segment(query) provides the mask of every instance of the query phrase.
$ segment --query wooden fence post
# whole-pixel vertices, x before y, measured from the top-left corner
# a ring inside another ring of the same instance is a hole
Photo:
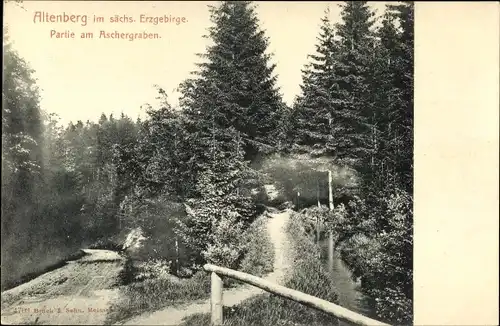
[[[217,273],[213,272],[211,274],[211,322],[213,326],[221,326],[223,323],[223,283],[221,277]]]

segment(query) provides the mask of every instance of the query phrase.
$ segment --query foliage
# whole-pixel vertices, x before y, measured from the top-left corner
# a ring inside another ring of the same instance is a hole
[[[308,153],[313,156],[328,155],[333,154],[334,146],[330,132],[332,121],[333,99],[330,91],[334,84],[334,59],[337,51],[334,36],[334,29],[329,17],[330,12],[328,7],[322,20],[321,30],[316,47],[317,54],[308,56],[314,60],[302,70],[303,76],[303,82],[301,86],[302,94],[296,98],[294,109],[292,115],[295,125],[292,146],[294,151]]]
[[[193,139],[187,132],[183,116],[169,104],[165,92],[162,88],[158,88],[161,104],[159,108],[147,107],[148,118],[140,124],[138,146],[135,152],[136,174],[130,179],[136,181],[136,187],[135,192],[139,193],[141,197],[150,198],[159,195],[168,195],[174,200],[179,201],[192,195],[194,191],[197,170],[193,147]]]
[[[136,275],[135,279],[139,281],[146,279],[165,279],[170,277],[171,267],[171,261],[168,261],[159,259],[156,259],[145,262],[143,262],[137,267],[140,272]]]
[[[413,152],[413,32],[414,24],[413,3],[403,2],[387,5],[379,28],[374,28],[374,15],[364,1],[355,2],[347,1],[341,4],[341,21],[333,26],[329,23],[328,12],[325,13],[313,61],[303,72],[302,94],[297,98],[291,115],[296,117],[293,150],[313,157],[320,155],[325,159],[354,170],[359,178],[353,189],[335,187],[335,209],[333,213],[308,210],[309,214],[318,214],[335,234],[342,256],[351,267],[355,276],[362,278],[365,290],[378,300],[377,309],[380,317],[395,323],[411,321],[412,283],[412,228]],[[325,128],[325,118],[330,118],[329,128]],[[314,182],[315,177],[307,176],[308,183]],[[288,188],[296,187],[300,182],[295,181]]]
[[[343,239],[340,250],[343,257],[352,270],[354,275],[361,278],[365,289],[376,302],[377,313],[382,319],[405,324],[411,322],[412,316],[413,273],[412,269],[413,227],[412,197],[404,191],[397,189],[392,193],[383,198],[385,207],[368,215],[368,222],[363,232],[351,232],[351,236]],[[345,236],[346,231],[340,233]],[[344,225],[349,225],[346,220]]]
[[[199,55],[203,62],[198,64],[199,70],[193,73],[194,78],[186,80],[180,87],[182,94],[181,105],[188,118],[191,132],[203,133],[212,128],[224,129],[232,127],[238,132],[244,143],[245,160],[257,161],[258,157],[274,151],[279,147],[284,135],[280,123],[284,118],[285,107],[275,84],[277,79],[273,75],[274,65],[270,64],[270,55],[266,53],[268,45],[268,41],[259,25],[255,10],[249,1],[222,1],[218,7],[210,6],[212,26],[208,29],[208,33],[205,37],[210,39],[212,43],[204,54]]]
[[[240,188],[248,170],[243,159],[243,153],[238,151],[239,143],[235,143],[236,148],[233,152],[224,153],[216,143],[211,152],[212,159],[208,163],[205,169],[200,173],[197,185],[197,192],[201,194],[199,198],[191,198],[186,201],[187,217],[184,221],[178,221],[178,231],[186,242],[194,249],[202,253],[204,259],[215,264],[220,264],[227,267],[235,267],[241,257],[242,249],[238,240],[244,231],[253,220],[256,212],[251,197]]]
[[[305,210],[311,220],[319,216],[336,235],[337,246],[356,277],[362,278],[364,290],[377,299],[378,316],[396,323],[410,322],[412,313],[413,133],[413,3],[407,2],[387,5],[379,27],[375,29],[374,14],[365,1],[347,1],[341,4],[341,21],[333,25],[327,9],[322,20],[316,50],[303,70],[302,91],[290,109],[282,101],[267,51],[268,41],[250,2],[225,1],[210,9],[212,24],[206,37],[212,41],[194,75],[180,85],[180,109],[169,105],[165,90],[159,87],[160,107],[146,107],[146,119],[134,121],[123,114],[118,117],[102,114],[98,121],[77,121],[61,126],[56,115],[46,114],[40,107],[40,96],[32,70],[13,48],[4,32],[4,74],[2,120],[2,260],[2,286],[25,273],[52,263],[51,257],[62,257],[82,246],[114,248],[122,245],[132,230],[143,229],[144,243],[133,255],[145,275],[154,277],[125,289],[133,311],[157,308],[178,296],[185,299],[202,297],[207,294],[205,279],[197,273],[192,281],[177,283],[150,273],[161,266],[154,263],[164,261],[163,274],[190,275],[205,262],[262,273],[269,270],[272,250],[258,225],[252,223],[268,202],[264,185],[275,184],[279,195],[269,204],[305,207],[327,203],[326,170],[332,171],[334,212],[322,207]],[[292,222],[289,231],[295,241],[296,267],[287,280],[288,285],[334,301],[334,291],[315,256],[317,248],[306,240],[301,229]],[[247,307],[259,308],[263,317],[278,324],[280,319],[320,322],[322,318],[284,300],[266,297],[271,308],[266,308],[262,298],[258,298],[236,312],[234,320],[252,321],[256,318]],[[166,298],[153,295],[156,291],[170,291]],[[130,314],[121,308],[119,314]]]
[[[330,281],[326,270],[323,264],[319,259],[317,253],[319,249],[308,237],[303,227],[303,215],[293,213],[285,229],[291,244],[290,257],[294,262],[294,268],[289,270],[285,276],[284,286],[333,302],[339,302],[335,287]],[[310,308],[296,302],[270,294],[262,294],[246,300],[241,304],[233,308],[224,311],[225,325],[313,325],[317,326],[324,325],[336,325],[338,321],[334,317]],[[182,325],[210,325],[210,314],[199,314],[188,317]]]
[[[86,243],[90,243],[104,236],[113,236],[119,228],[116,214],[120,203],[131,186],[128,171],[131,150],[136,140],[135,123],[123,114],[119,119],[102,115],[100,123],[86,122],[70,123],[67,127],[61,126],[57,115],[45,113],[39,106],[40,98],[32,70],[13,48],[4,33],[5,48],[2,125],[2,225],[2,274],[15,279],[26,273],[50,265],[53,260],[50,256],[62,256],[70,254]],[[23,242],[17,236],[21,235],[29,240]]]
[[[78,234],[80,222],[78,218],[59,220],[61,213],[69,215],[76,210],[81,202],[71,187],[70,175],[63,173],[55,173],[54,167],[48,165],[47,153],[44,149],[46,142],[44,138],[44,115],[39,104],[39,92],[32,70],[11,44],[6,29],[4,29],[4,57],[3,66],[4,76],[2,92],[2,215],[1,219],[2,269],[2,289],[14,284],[28,274],[45,269],[58,262],[66,256],[73,254],[82,235]],[[67,181],[64,187],[54,188],[58,180]],[[38,231],[44,229],[44,234]]]

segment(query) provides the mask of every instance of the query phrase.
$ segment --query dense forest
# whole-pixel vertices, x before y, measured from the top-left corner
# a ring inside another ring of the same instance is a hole
[[[267,204],[264,185],[275,182],[262,170],[268,159],[292,160],[298,157],[319,158],[355,172],[359,179],[355,190],[336,189],[334,211],[320,211],[329,229],[336,234],[336,246],[354,274],[362,279],[364,288],[377,301],[377,313],[386,319],[407,323],[412,318],[413,196],[413,45],[414,15],[412,2],[388,4],[382,16],[376,16],[366,1],[348,1],[341,4],[341,22],[333,25],[326,10],[314,52],[311,48],[310,63],[304,67],[301,93],[290,107],[282,100],[268,47],[269,41],[261,29],[253,6],[249,1],[223,2],[210,10],[213,25],[206,36],[213,42],[201,56],[198,69],[179,86],[182,95],[178,107],[172,107],[163,89],[158,87],[161,106],[147,108],[147,117],[135,121],[126,115],[116,116],[103,114],[94,121],[78,121],[62,126],[57,117],[40,107],[40,97],[32,70],[12,46],[4,29],[4,74],[2,100],[2,210],[1,224],[2,244],[2,288],[9,287],[29,272],[41,269],[85,246],[112,246],[132,230],[140,228],[146,237],[159,238],[160,246],[171,246],[175,238],[188,254],[174,269],[190,268],[196,270],[204,261],[237,269],[245,253],[239,240]],[[158,224],[165,225],[164,216],[175,216],[167,226],[170,237],[158,236]],[[294,191],[283,191],[283,201],[294,202]],[[160,249],[152,256],[165,258]]]

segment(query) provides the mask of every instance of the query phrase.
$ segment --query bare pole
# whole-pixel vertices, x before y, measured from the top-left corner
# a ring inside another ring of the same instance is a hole
[[[333,211],[334,208],[333,203],[333,198],[332,181],[332,173],[329,169],[328,174],[328,179],[329,197],[329,207],[330,211]]]
[[[329,268],[331,272],[333,269],[334,244],[333,237],[333,233],[331,229],[331,227],[328,231],[328,256]],[[328,173],[328,177],[329,199],[329,209],[332,213],[334,209],[333,200],[332,177],[332,173],[329,169]]]
[[[317,203],[319,209],[321,207],[320,198],[320,188],[319,179],[318,177],[317,184]]]
[[[178,275],[179,272],[179,248],[178,239],[179,238],[175,237],[175,243],[176,259],[176,271]]]
[[[319,243],[320,241],[320,216],[319,211],[318,214],[316,216],[316,243]],[[321,208],[321,206],[319,198],[319,179],[318,177],[317,184],[317,200],[318,208]]]

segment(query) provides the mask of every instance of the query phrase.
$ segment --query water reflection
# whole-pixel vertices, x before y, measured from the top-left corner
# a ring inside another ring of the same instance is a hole
[[[374,306],[369,297],[362,292],[360,283],[353,280],[351,273],[340,257],[339,253],[334,251],[333,255],[333,259],[330,263],[328,260],[328,240],[324,240],[320,242],[322,250],[321,258],[325,263],[329,270],[331,275],[331,279],[338,292],[340,305],[350,310],[361,314],[371,318],[376,318]],[[341,326],[351,325],[349,323],[341,322],[338,324]]]

